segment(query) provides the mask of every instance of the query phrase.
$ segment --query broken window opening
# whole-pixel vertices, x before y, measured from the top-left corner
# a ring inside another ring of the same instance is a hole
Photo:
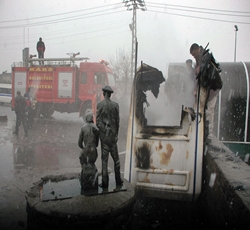
[[[174,68],[170,68],[168,72],[168,77],[166,82],[162,74],[162,72],[157,69],[147,65],[143,64],[142,68],[140,67],[137,72],[136,87],[136,116],[143,129],[148,128],[155,128],[159,127],[168,129],[173,128],[181,128],[184,115],[183,109],[186,107],[192,107],[193,109],[195,99],[194,92],[195,78],[190,80],[190,74],[184,64],[178,66],[174,65]]]

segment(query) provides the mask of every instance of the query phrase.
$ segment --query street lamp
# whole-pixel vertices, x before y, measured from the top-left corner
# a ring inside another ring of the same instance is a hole
[[[237,36],[238,26],[236,25],[234,25],[235,31],[235,45],[234,58],[234,62],[236,62],[236,50],[237,40]]]

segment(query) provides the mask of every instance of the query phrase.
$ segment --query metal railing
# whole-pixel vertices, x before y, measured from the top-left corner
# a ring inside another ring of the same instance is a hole
[[[76,66],[75,62],[77,61],[81,61],[85,60],[86,61],[90,59],[88,58],[75,58],[71,57],[73,58],[46,58],[42,59],[36,58],[29,58],[28,57],[27,62],[14,62],[12,65],[12,67],[22,67],[39,66],[43,65],[46,66]]]

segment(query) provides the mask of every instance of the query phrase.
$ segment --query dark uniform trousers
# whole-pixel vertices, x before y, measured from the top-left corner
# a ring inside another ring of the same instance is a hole
[[[117,138],[119,127],[119,105],[108,98],[105,97],[105,99],[97,104],[97,113],[96,118],[97,126],[100,132],[101,145],[102,171],[102,187],[108,187],[109,182],[108,169],[108,164],[109,152],[114,162],[114,166],[116,185],[121,185],[123,181],[122,180],[120,174],[120,163],[117,144],[118,136]]]
[[[21,126],[22,123],[25,133],[25,135],[28,135],[28,129],[26,119],[26,115],[23,113],[17,112],[16,115],[16,123],[15,132],[17,135],[19,131],[19,127]]]
[[[102,158],[102,185],[103,187],[107,187],[109,183],[108,168],[108,162],[109,154],[110,152],[112,159],[113,157],[114,165],[115,177],[116,183],[117,185],[121,184],[120,167],[120,162],[118,152],[117,143],[107,144],[102,142],[101,140]]]

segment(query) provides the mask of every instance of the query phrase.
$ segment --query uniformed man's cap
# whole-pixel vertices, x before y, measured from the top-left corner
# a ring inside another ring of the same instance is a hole
[[[21,92],[19,91],[16,92],[18,93],[16,94],[21,95]]]
[[[101,89],[105,92],[108,92],[113,93],[114,92],[110,86],[106,86]]]

